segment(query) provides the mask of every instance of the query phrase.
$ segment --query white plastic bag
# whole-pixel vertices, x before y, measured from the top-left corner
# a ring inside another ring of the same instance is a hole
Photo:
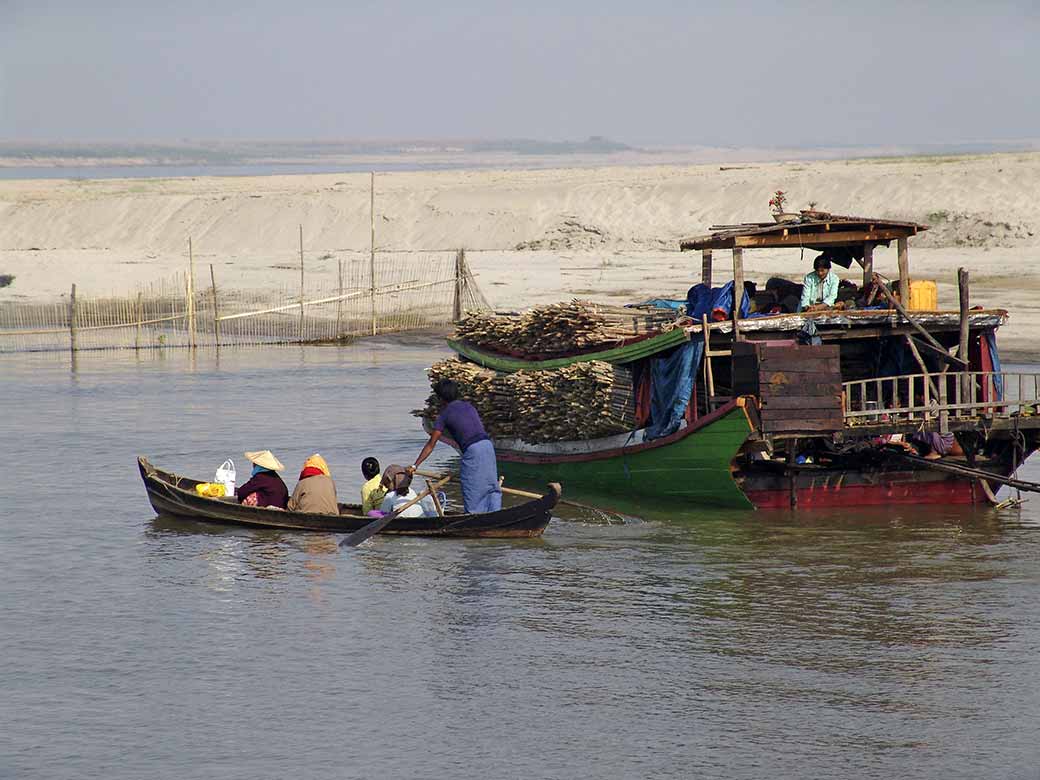
[[[216,470],[214,481],[223,484],[225,488],[225,495],[233,496],[235,492],[236,480],[236,470],[233,461],[229,458]]]

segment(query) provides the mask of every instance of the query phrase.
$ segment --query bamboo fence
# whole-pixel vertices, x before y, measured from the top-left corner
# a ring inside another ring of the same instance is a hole
[[[253,288],[221,282],[225,269],[218,267],[196,269],[193,254],[186,272],[147,284],[125,295],[104,297],[77,295],[75,284],[61,300],[49,302],[0,302],[0,353],[36,351],[173,348],[291,343],[331,343],[365,335],[448,326],[464,312],[489,309],[466,264],[464,253],[381,253],[372,258],[339,259],[335,279],[306,280],[305,260],[301,245],[299,285]]]

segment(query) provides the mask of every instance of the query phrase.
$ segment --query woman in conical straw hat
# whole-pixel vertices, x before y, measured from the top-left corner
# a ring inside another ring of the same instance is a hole
[[[277,472],[283,470],[284,466],[270,450],[244,452],[245,457],[254,465],[250,479],[236,490],[236,496],[242,504],[261,507],[287,508],[289,494],[286,486]]]

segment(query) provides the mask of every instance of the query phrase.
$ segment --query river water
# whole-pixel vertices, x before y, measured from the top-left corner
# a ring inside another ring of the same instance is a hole
[[[376,538],[355,551],[340,551],[333,536],[224,529],[154,517],[135,470],[138,453],[181,473],[206,476],[228,455],[245,471],[242,450],[270,448],[288,465],[289,485],[304,457],[315,449],[326,455],[343,496],[358,489],[363,455],[406,463],[425,440],[410,412],[426,395],[423,369],[446,352],[434,339],[410,338],[335,348],[285,348],[187,352],[80,354],[73,370],[67,357],[17,354],[0,361],[0,472],[0,778],[19,778],[587,778],[707,777],[1037,778],[1040,760],[1040,499],[1010,511],[933,507],[810,513],[711,513],[692,507],[647,511],[640,517],[564,508],[541,540],[436,540]],[[451,465],[449,453],[438,452],[432,465]],[[1022,475],[1037,480],[1040,469],[1028,463]]]

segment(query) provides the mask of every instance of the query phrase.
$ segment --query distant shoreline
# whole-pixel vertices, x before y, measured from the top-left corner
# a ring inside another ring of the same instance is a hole
[[[210,144],[29,144],[0,141],[0,180],[79,180],[273,176],[376,172],[384,173],[453,171],[578,169],[672,165],[705,165],[736,166],[772,163],[928,157],[967,157],[987,154],[1040,152],[1040,140],[954,144],[778,148],[699,146],[683,147],[635,148],[594,136],[583,143],[534,141],[361,143],[329,142]]]

